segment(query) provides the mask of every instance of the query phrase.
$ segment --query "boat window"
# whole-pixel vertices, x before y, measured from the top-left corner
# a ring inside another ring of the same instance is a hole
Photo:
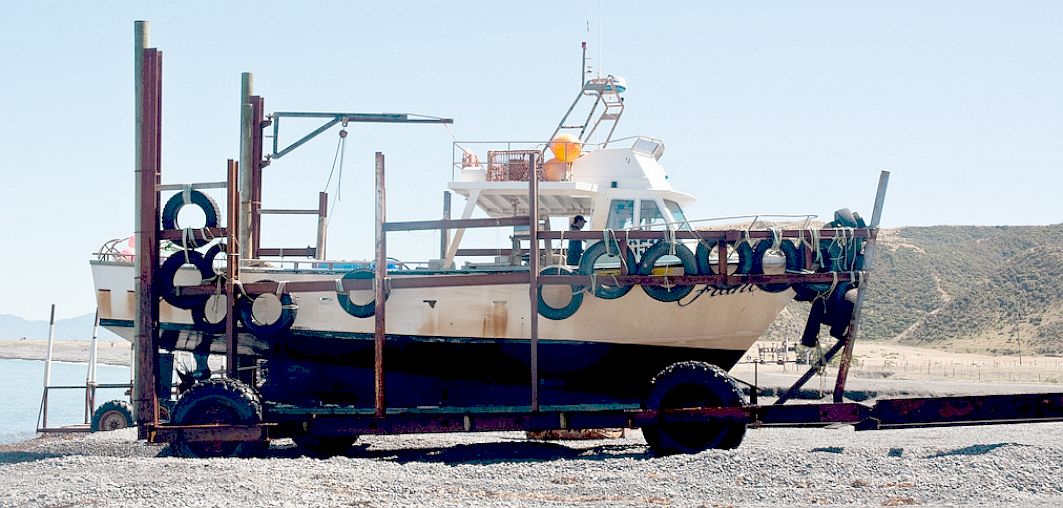
[[[634,217],[634,200],[612,200],[610,204],[610,209],[607,224],[607,229],[622,230],[632,228]]]
[[[674,222],[678,223],[676,229],[692,229],[680,206],[676,202],[669,200],[664,200],[665,205],[671,214]]]
[[[667,229],[667,220],[662,213],[655,200],[641,200],[640,215],[640,229],[647,230],[663,230]]]

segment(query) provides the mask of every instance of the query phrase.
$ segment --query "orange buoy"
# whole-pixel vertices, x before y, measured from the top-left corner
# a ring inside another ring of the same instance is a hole
[[[571,163],[577,159],[581,153],[581,143],[578,138],[570,134],[560,134],[550,141],[550,150],[559,161],[566,163]]]
[[[564,181],[568,168],[568,164],[556,158],[545,162],[543,166],[543,181]]]

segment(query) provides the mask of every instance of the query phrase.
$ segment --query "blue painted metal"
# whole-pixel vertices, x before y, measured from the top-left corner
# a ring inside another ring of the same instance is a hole
[[[273,152],[270,156],[275,159],[282,157],[334,126],[341,123],[345,125],[349,123],[418,123],[453,124],[453,119],[403,113],[338,113],[316,112],[277,112],[272,114],[273,140]],[[317,118],[328,119],[325,123],[281,150],[279,142],[280,120],[284,117],[293,118]]]

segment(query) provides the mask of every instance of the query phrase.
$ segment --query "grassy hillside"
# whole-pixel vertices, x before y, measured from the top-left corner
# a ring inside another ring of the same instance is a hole
[[[1021,347],[1025,352],[1063,353],[1063,224],[1048,226],[937,226],[883,230],[875,254],[873,279],[869,281],[861,338],[946,347],[960,350],[1014,353]],[[796,338],[791,334],[802,325],[808,306],[794,301],[769,331],[769,339]]]

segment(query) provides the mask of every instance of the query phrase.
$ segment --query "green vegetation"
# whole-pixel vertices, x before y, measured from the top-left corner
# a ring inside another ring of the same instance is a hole
[[[877,248],[864,311],[860,339],[883,340],[1005,354],[1018,352],[1048,354],[1063,353],[1063,224],[1048,226],[941,226],[883,230]],[[767,333],[771,340],[796,339],[807,314],[808,304],[793,302]]]

